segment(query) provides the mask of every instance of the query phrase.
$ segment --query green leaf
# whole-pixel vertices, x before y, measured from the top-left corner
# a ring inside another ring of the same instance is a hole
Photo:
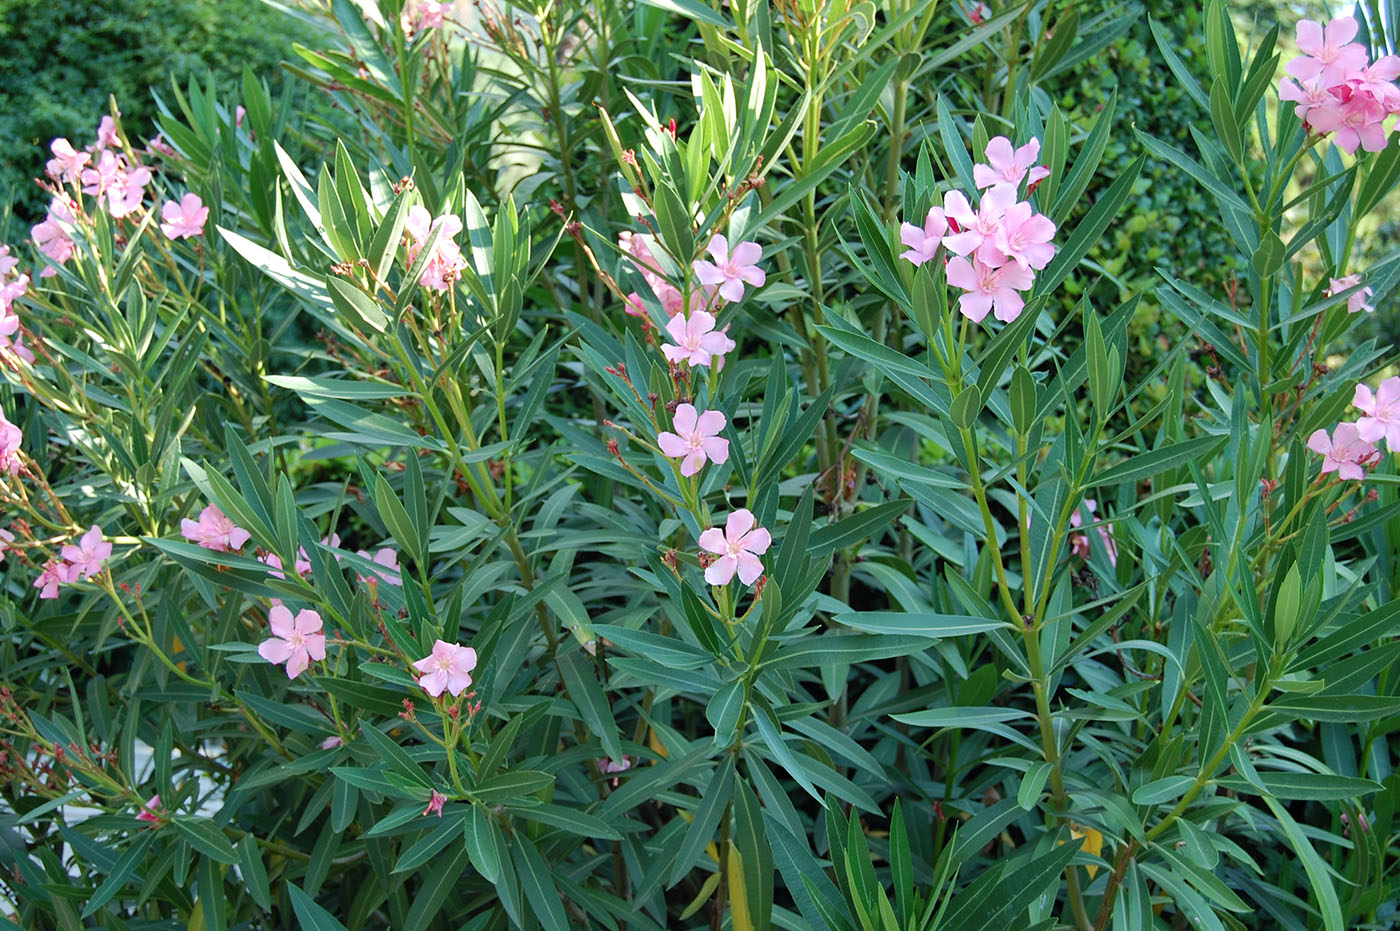
[[[272,899],[266,871],[255,836],[251,833],[244,836],[237,846],[239,858],[239,873],[246,888],[257,904],[265,911],[270,911],[272,907]]]
[[[416,529],[408,511],[383,476],[375,475],[374,496],[377,510],[386,527],[394,538],[416,564],[422,565],[426,543],[426,539]]]
[[[1286,696],[1267,705],[1266,710],[1298,720],[1350,723],[1369,721],[1400,713],[1400,697],[1359,694],[1339,695]]]
[[[1331,881],[1328,867],[1311,844],[1285,807],[1272,798],[1265,796],[1264,800],[1282,827],[1289,842],[1301,861],[1316,896],[1316,904],[1322,915],[1326,931],[1343,931],[1345,924],[1336,890]]]
[[[1030,765],[1024,775],[1017,794],[1017,804],[1023,809],[1029,811],[1037,805],[1051,771],[1052,767],[1050,763],[1043,761],[1038,761]]]
[[[458,879],[470,863],[465,843],[448,847],[449,855],[440,858],[435,867],[424,877],[414,896],[413,903],[404,926],[408,928],[426,928],[439,911],[456,884]]]
[[[1211,116],[1218,135],[1231,157],[1238,163],[1242,160],[1243,148],[1240,127],[1237,123],[1229,92],[1226,88],[1222,77],[1217,77],[1211,87],[1209,100]]]
[[[387,329],[389,319],[374,299],[352,284],[337,276],[331,274],[326,280],[327,290],[335,307],[341,312],[356,329],[362,330],[369,328],[382,333]]]
[[[825,634],[818,636],[805,638],[795,644],[779,647],[774,657],[764,664],[777,668],[802,668],[823,665],[864,662],[896,656],[905,656],[921,652],[934,642],[926,638],[899,635]]]
[[[614,718],[611,706],[585,654],[580,649],[557,657],[558,666],[569,696],[589,730],[601,741],[603,750],[610,759],[621,760],[624,755],[617,723]]]
[[[203,855],[232,866],[238,862],[238,855],[225,835],[208,818],[191,818],[178,816],[171,821],[181,836]]]
[[[695,0],[639,0],[642,4],[672,13],[693,21],[710,25],[722,30],[733,29],[733,24],[711,8]]]
[[[286,887],[290,896],[293,909],[297,917],[299,926],[304,931],[346,931],[345,926],[328,911],[319,905],[297,885],[289,882]]]
[[[558,828],[580,836],[616,840],[621,840],[621,834],[604,820],[596,816],[575,808],[551,804],[525,806],[511,809],[519,816],[528,820]]]
[[[539,793],[553,784],[555,779],[554,774],[533,770],[515,770],[502,773],[484,780],[471,790],[471,795],[479,801],[489,804],[505,802],[528,795]]]
[[[569,931],[570,924],[552,876],[551,870],[529,839],[523,836],[515,836],[512,846],[516,868],[526,900],[543,927],[552,931]]]
[[[1191,461],[1207,461],[1229,441],[1227,436],[1206,436],[1184,441],[1170,446],[1141,453],[1096,475],[1091,484],[1105,486],[1135,482],[1150,478]]]
[[[1383,786],[1373,780],[1329,774],[1257,770],[1257,774],[1268,794],[1282,801],[1304,800],[1319,801],[1332,801],[1359,798],[1382,790]],[[1227,777],[1216,780],[1219,784],[1245,794],[1260,795],[1259,788],[1251,784],[1248,780],[1236,777]]]
[[[962,430],[968,430],[972,428],[982,407],[983,401],[980,389],[975,385],[969,385],[953,399],[949,412],[949,419],[954,426]]]
[[[672,868],[668,885],[673,886],[689,873],[693,864],[713,837],[716,828],[729,800],[735,774],[735,758],[731,755],[726,755],[709,780],[694,811],[694,816],[686,831],[675,862]]]
[[[811,532],[808,550],[809,558],[823,558],[831,553],[863,540],[870,538],[911,507],[914,501],[907,499],[883,502],[864,509],[835,523],[817,529]]]
[[[151,830],[139,833],[125,852],[121,855],[103,883],[93,895],[80,916],[85,919],[100,909],[115,897],[125,886],[143,860],[156,835]]]
[[[1193,777],[1182,775],[1177,775],[1151,781],[1141,786],[1133,792],[1131,797],[1134,804],[1141,805],[1156,805],[1180,797],[1195,781]]]
[[[1001,621],[957,615],[946,615],[929,612],[848,612],[837,614],[833,619],[838,623],[872,634],[902,634],[936,639],[974,634],[1010,626]]]
[[[1276,273],[1283,264],[1286,256],[1285,246],[1277,234],[1270,230],[1265,230],[1262,235],[1260,243],[1252,258],[1253,265],[1257,273],[1263,278],[1267,278]]]

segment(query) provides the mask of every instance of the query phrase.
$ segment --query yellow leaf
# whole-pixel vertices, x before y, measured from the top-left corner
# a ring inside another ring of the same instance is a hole
[[[1103,837],[1100,831],[1091,827],[1084,827],[1071,823],[1069,829],[1073,838],[1084,838],[1083,851],[1096,857],[1100,856],[1103,845]],[[1099,867],[1095,864],[1086,864],[1085,868],[1091,880],[1095,875]]]
[[[648,729],[648,745],[660,758],[666,758],[668,754],[666,749],[660,740],[654,729]]]
[[[733,931],[754,931],[754,926],[749,909],[742,857],[735,845],[731,844],[728,849],[727,869],[732,927]]]

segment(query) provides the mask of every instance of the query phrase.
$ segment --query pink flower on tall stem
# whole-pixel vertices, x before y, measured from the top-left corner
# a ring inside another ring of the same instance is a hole
[[[1356,424],[1345,422],[1337,425],[1330,438],[1325,430],[1319,429],[1310,436],[1307,442],[1308,448],[1324,457],[1321,475],[1336,471],[1343,480],[1362,480],[1365,476],[1365,469],[1379,458],[1379,452],[1373,444],[1362,439]]]
[[[289,609],[279,604],[272,607],[269,612],[270,626],[273,636],[259,643],[258,654],[272,664],[286,664],[286,673],[289,679],[293,679],[308,668],[311,660],[320,661],[325,659],[325,638],[322,619],[317,611],[309,609],[300,610],[294,617]]]
[[[697,310],[687,315],[679,314],[672,318],[665,331],[675,341],[675,345],[665,344],[661,348],[668,361],[677,364],[683,361],[693,366],[710,366],[713,360],[722,360],[723,355],[735,348],[736,344],[722,331],[715,331],[715,317],[707,311]]]
[[[742,300],[745,292],[745,282],[759,288],[765,283],[766,275],[756,264],[762,257],[762,248],[758,243],[746,241],[736,244],[731,253],[726,237],[716,233],[710,241],[706,251],[714,259],[713,263],[701,260],[693,262],[693,268],[700,282],[704,285],[717,288],[721,297],[728,301],[735,302]]]
[[[1383,380],[1374,394],[1368,385],[1358,384],[1355,389],[1352,405],[1363,412],[1364,416],[1355,421],[1358,435],[1363,442],[1375,443],[1384,438],[1391,452],[1400,452],[1400,375]]]
[[[181,530],[182,536],[202,547],[217,551],[239,551],[251,536],[250,532],[238,526],[214,504],[210,504],[201,511],[197,520],[186,518],[181,521]]]
[[[718,411],[707,411],[699,414],[693,405],[684,403],[677,406],[673,419],[674,433],[663,431],[658,436],[658,444],[663,454],[670,458],[682,458],[680,469],[682,475],[688,477],[697,473],[708,459],[718,464],[726,462],[729,455],[729,441],[718,436],[726,424],[725,415]]]
[[[413,663],[413,667],[421,673],[419,683],[430,696],[437,698],[446,690],[456,697],[472,685],[471,673],[477,664],[477,653],[472,647],[465,647],[437,639],[430,655]]]
[[[922,228],[907,222],[901,224],[901,243],[909,248],[899,256],[908,260],[917,267],[933,258],[948,230],[948,223],[942,208],[935,206],[929,209]]]
[[[100,571],[112,552],[113,545],[103,540],[103,533],[100,527],[94,524],[79,540],[77,545],[70,544],[63,546],[61,553],[63,560],[71,566],[72,581],[76,581],[80,574],[83,579],[89,579]]]
[[[50,178],[65,184],[78,181],[82,171],[91,158],[89,153],[76,150],[66,138],[55,138],[49,146],[54,157],[46,163],[46,173]]]
[[[702,549],[719,557],[705,571],[705,580],[712,585],[728,585],[736,573],[743,584],[749,585],[756,581],[763,572],[763,565],[757,557],[765,553],[771,544],[771,536],[768,530],[756,526],[756,518],[746,507],[730,512],[723,531],[716,527],[711,527],[700,534],[698,541]]]
[[[162,219],[161,228],[168,238],[173,240],[201,236],[209,214],[209,208],[203,205],[201,198],[193,192],[186,192],[178,203],[169,201],[162,205],[161,215]]]

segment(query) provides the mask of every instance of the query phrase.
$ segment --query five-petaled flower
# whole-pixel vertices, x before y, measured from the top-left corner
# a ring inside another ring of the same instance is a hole
[[[240,550],[251,537],[250,532],[238,526],[214,504],[210,504],[201,511],[197,520],[186,518],[181,521],[181,535],[202,547],[217,551],[227,552]]]
[[[959,311],[975,322],[980,322],[992,310],[997,320],[1008,322],[1015,320],[1020,314],[1025,302],[1017,292],[1029,289],[1033,283],[1033,272],[1015,263],[992,267],[975,258],[970,259],[959,256],[950,261],[947,268],[947,283],[966,291],[959,299]]]
[[[742,584],[753,584],[763,573],[763,565],[757,557],[765,553],[771,544],[771,536],[768,530],[756,526],[756,519],[750,510],[742,508],[729,513],[724,531],[712,526],[700,534],[698,542],[702,549],[719,557],[705,571],[705,580],[712,585],[728,585],[737,572]]]
[[[668,335],[675,341],[675,345],[667,344],[662,346],[662,351],[668,361],[677,364],[684,361],[693,366],[710,366],[717,358],[722,365],[722,356],[735,348],[736,344],[722,331],[715,330],[715,317],[707,311],[695,310],[688,315],[679,313],[671,319],[666,328]]]
[[[1014,149],[1010,140],[1004,136],[997,136],[990,140],[985,151],[988,164],[977,163],[972,167],[975,186],[980,189],[992,187],[1009,187],[1014,194],[1018,189],[1022,180],[1029,173],[1028,186],[1032,188],[1050,174],[1048,168],[1036,164],[1040,149],[1040,141],[1034,138],[1019,148]]]
[[[269,621],[273,635],[258,646],[259,656],[274,664],[286,663],[287,678],[295,678],[309,667],[310,661],[320,661],[325,659],[325,638],[321,616],[315,610],[303,609],[294,616],[289,609],[279,604],[269,610]]]
[[[1355,389],[1352,405],[1365,414],[1356,421],[1358,436],[1364,442],[1375,443],[1384,438],[1392,453],[1400,452],[1400,375],[1383,380],[1374,393],[1366,384],[1358,384]]]
[[[161,228],[167,237],[173,240],[201,236],[209,214],[209,209],[194,192],[186,192],[178,203],[171,201],[163,203],[161,213],[162,219]]]
[[[477,652],[471,647],[465,647],[437,639],[430,655],[413,663],[414,668],[423,673],[418,682],[430,696],[437,698],[446,690],[456,697],[472,685],[471,674],[477,663]]]
[[[728,301],[735,302],[742,300],[745,290],[745,282],[759,288],[765,283],[766,275],[756,264],[762,256],[762,248],[758,243],[745,241],[736,244],[731,253],[726,237],[716,233],[711,239],[706,251],[714,259],[713,263],[701,260],[694,261],[693,266],[696,276],[703,285],[717,288],[721,297]]]
[[[1344,422],[1337,425],[1330,438],[1324,429],[1317,430],[1308,438],[1307,447],[1324,458],[1321,474],[1336,471],[1342,480],[1362,480],[1365,476],[1365,468],[1379,459],[1379,452],[1373,444],[1362,439],[1356,424]]]
[[[79,540],[78,545],[68,544],[62,547],[61,554],[63,559],[70,567],[70,581],[77,581],[79,576],[84,579],[89,579],[100,571],[112,551],[112,544],[103,540],[102,528],[94,524]]]
[[[718,464],[726,462],[729,455],[729,441],[717,435],[725,428],[727,422],[724,414],[718,411],[706,411],[700,414],[692,404],[684,403],[677,406],[673,420],[674,432],[661,432],[658,436],[658,444],[664,456],[682,459],[680,470],[682,475],[688,477],[697,473],[708,459]]]

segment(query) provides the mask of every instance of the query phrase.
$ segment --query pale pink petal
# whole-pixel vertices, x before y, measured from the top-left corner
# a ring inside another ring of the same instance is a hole
[[[702,532],[698,538],[698,544],[704,550],[710,553],[718,555],[724,554],[728,548],[724,533],[719,527],[712,527]]]
[[[722,556],[709,566],[704,573],[705,581],[712,585],[726,585],[733,579],[737,566],[737,561],[735,557],[727,554]]]

